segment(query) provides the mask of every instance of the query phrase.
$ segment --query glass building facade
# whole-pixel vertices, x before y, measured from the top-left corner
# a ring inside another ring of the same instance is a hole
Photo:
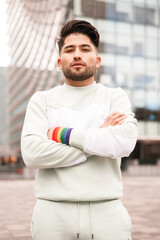
[[[55,43],[60,29],[65,22],[73,17],[72,12],[72,0],[31,0],[27,1],[15,0],[8,2],[8,8],[7,12],[8,16],[9,29],[8,33],[10,41],[9,41],[11,60],[9,67],[8,84],[8,100],[9,106],[8,110],[9,114],[9,134],[10,136],[9,141],[11,152],[10,154],[21,157],[20,142],[20,138],[27,104],[31,96],[37,91],[46,90],[62,83],[63,81],[62,73],[56,70],[57,54]]]
[[[136,149],[138,158],[141,158],[141,162],[155,162],[160,156],[160,73],[160,0],[86,0],[74,0],[74,15],[76,19],[85,19],[91,22],[98,30],[101,36],[99,54],[102,58],[102,63],[96,77],[97,82],[100,82],[109,87],[122,87],[127,93],[131,101],[134,111],[139,122],[139,140]]]

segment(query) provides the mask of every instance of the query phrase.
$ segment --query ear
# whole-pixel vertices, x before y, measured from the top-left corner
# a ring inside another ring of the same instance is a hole
[[[60,69],[61,71],[62,69],[62,67],[61,58],[58,58],[57,63]]]
[[[96,69],[98,69],[101,63],[101,57],[97,56],[96,61]]]

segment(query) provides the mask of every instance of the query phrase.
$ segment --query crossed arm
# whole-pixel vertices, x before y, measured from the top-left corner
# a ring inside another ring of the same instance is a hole
[[[113,113],[108,116],[107,117],[105,120],[104,124],[100,127],[102,128],[109,127],[107,126],[112,126],[121,125],[124,121],[126,119],[126,115],[123,113],[122,113],[117,112]],[[53,132],[55,128],[50,128],[52,129],[49,129],[47,133],[48,139],[52,140],[53,138]]]
[[[21,137],[21,150],[24,161],[27,167],[32,168],[38,168],[42,169],[47,168],[56,168],[72,166],[83,162],[87,160],[88,156],[93,155],[115,158],[128,156],[135,146],[138,131],[137,122],[134,116],[131,112],[130,105],[123,92],[120,92],[118,96],[115,94],[117,102],[113,99],[115,103],[111,105],[112,114],[107,117],[103,125],[99,128],[85,130],[77,129],[73,129],[70,138],[69,145],[56,142],[52,140],[52,134],[54,129],[48,129],[48,118],[46,112],[46,99],[44,94],[38,91],[31,99],[28,105]],[[125,114],[117,112],[120,108]]]

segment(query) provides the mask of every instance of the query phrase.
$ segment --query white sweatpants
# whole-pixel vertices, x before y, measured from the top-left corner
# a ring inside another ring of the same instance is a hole
[[[38,199],[36,205],[34,209],[32,220],[32,236],[33,240],[88,240],[92,239],[99,240],[131,240],[132,225],[131,220],[127,211],[119,199],[114,200],[110,201],[90,202],[57,202]]]

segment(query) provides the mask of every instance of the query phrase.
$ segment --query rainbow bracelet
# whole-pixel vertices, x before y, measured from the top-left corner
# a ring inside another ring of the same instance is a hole
[[[73,128],[66,128],[60,127],[56,127],[53,131],[52,136],[52,140],[57,142],[60,143],[66,144],[69,145],[69,140],[71,132]]]

